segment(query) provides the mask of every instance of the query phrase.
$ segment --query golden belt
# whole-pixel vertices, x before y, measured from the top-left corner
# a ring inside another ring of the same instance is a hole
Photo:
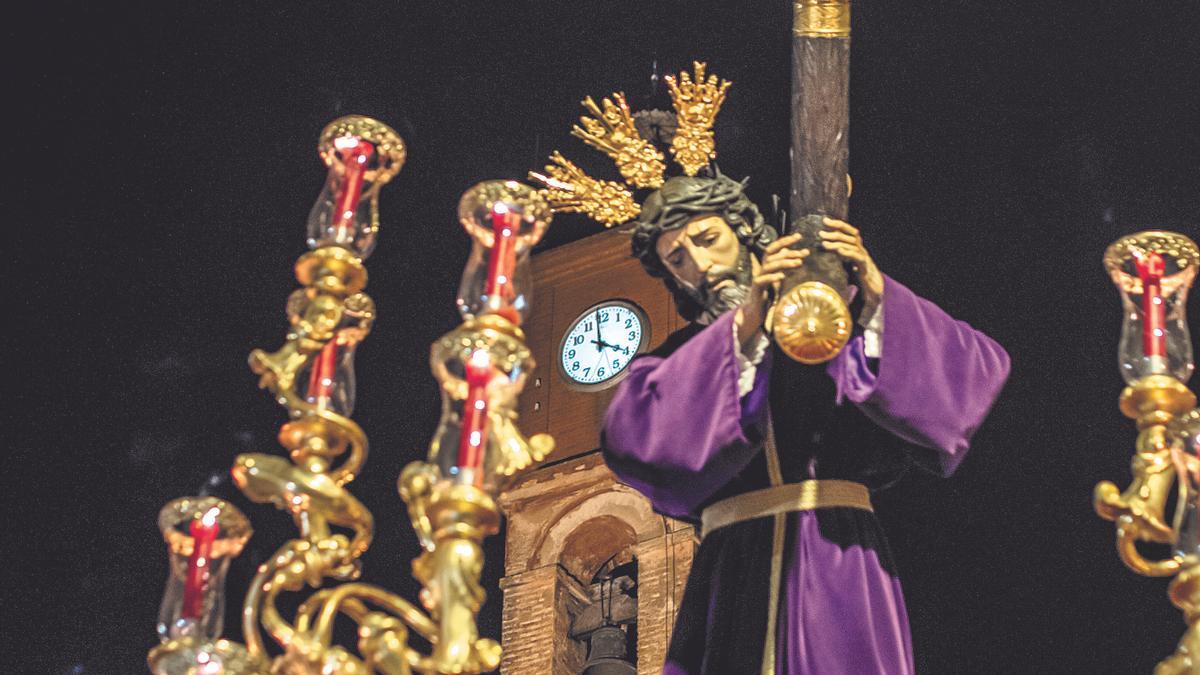
[[[701,517],[701,538],[719,528],[739,522],[797,511],[803,511],[833,507],[844,507],[873,511],[868,489],[860,483],[841,480],[807,480],[801,482],[770,487],[742,494],[716,503],[703,510]]]
[[[774,517],[773,529],[768,617],[761,669],[762,675],[775,675],[775,636],[782,569],[786,513],[834,507],[854,508],[873,512],[868,489],[862,484],[841,480],[810,480],[788,484],[776,484],[781,480],[773,434],[769,434],[766,445],[769,475],[774,486],[742,494],[720,501],[704,509],[701,515],[701,538],[722,527],[736,523],[770,516]]]

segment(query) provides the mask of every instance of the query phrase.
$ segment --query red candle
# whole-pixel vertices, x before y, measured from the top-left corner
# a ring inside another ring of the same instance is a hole
[[[465,475],[474,483],[478,485],[482,482],[482,468],[487,430],[487,409],[486,388],[491,376],[491,363],[489,354],[483,350],[475,350],[465,366],[468,391],[463,410],[457,464],[461,475]]]
[[[503,204],[496,204],[492,213],[492,222],[494,239],[489,261],[486,291],[488,299],[489,310],[506,318],[515,323],[519,323],[519,315],[511,305],[513,284],[512,276],[516,266],[515,242],[521,215],[509,211]]]
[[[337,338],[335,337],[324,346],[315,358],[310,374],[310,378],[307,393],[307,399],[312,403],[327,405],[332,393],[336,368],[337,354]]]
[[[344,168],[344,173],[335,198],[335,209],[334,214],[337,241],[346,243],[353,238],[357,208],[361,195],[367,163],[374,153],[374,147],[371,143],[352,137],[343,137],[335,141],[335,147],[340,150]]]
[[[189,560],[184,589],[183,605],[181,613],[181,618],[197,620],[201,619],[204,611],[203,603],[204,593],[210,578],[211,551],[219,532],[217,521],[219,511],[215,507],[210,509],[199,519],[194,519],[190,526],[190,534],[193,540],[193,550]]]
[[[1145,357],[1166,357],[1165,307],[1161,290],[1161,280],[1164,273],[1164,262],[1162,256],[1156,252],[1151,251],[1135,255],[1135,262],[1142,285],[1143,313],[1143,348]]]

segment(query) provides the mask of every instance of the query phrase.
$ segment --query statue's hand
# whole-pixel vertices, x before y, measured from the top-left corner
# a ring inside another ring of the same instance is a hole
[[[739,343],[747,345],[764,323],[767,306],[772,296],[789,271],[801,267],[805,259],[810,253],[809,249],[796,250],[789,247],[802,239],[802,234],[792,234],[778,239],[768,245],[764,252],[763,259],[753,275],[750,296],[745,304],[739,309],[735,319],[737,325]]]
[[[864,304],[864,313],[870,312],[881,303],[884,287],[884,281],[881,273],[866,249],[859,231],[847,222],[826,217],[823,220],[824,228],[818,233],[824,248],[835,253],[851,266],[863,294]]]

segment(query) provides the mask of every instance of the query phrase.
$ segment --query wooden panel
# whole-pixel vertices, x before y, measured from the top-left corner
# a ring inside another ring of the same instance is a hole
[[[547,461],[556,461],[594,450],[598,447],[600,425],[616,386],[598,391],[580,391],[569,387],[557,368],[557,349],[562,336],[574,319],[590,306],[607,299],[621,299],[633,302],[645,311],[649,320],[649,349],[656,348],[679,324],[670,294],[660,281],[645,274],[638,261],[629,256],[629,235],[613,229],[539,254],[533,258],[534,312],[525,325],[528,342],[539,365],[531,386],[527,387],[519,402],[522,429],[528,434],[544,431],[554,436],[557,444],[555,453]]]
[[[532,379],[526,386],[518,402],[519,420],[520,429],[527,436],[548,431],[548,412],[545,404],[546,398],[553,383],[550,377],[555,365],[550,355],[554,347],[549,342],[549,332],[541,327],[552,325],[555,290],[552,286],[535,286],[532,301],[532,311],[524,326],[526,334],[526,342],[534,356],[536,364]]]

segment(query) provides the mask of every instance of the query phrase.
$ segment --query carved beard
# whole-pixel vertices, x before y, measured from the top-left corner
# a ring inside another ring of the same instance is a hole
[[[741,246],[737,267],[715,266],[710,268],[699,288],[683,286],[688,295],[703,308],[694,321],[706,326],[726,312],[743,304],[749,297],[752,280],[752,267],[750,263],[750,253],[746,246]],[[715,286],[728,279],[734,282],[714,291]]]

